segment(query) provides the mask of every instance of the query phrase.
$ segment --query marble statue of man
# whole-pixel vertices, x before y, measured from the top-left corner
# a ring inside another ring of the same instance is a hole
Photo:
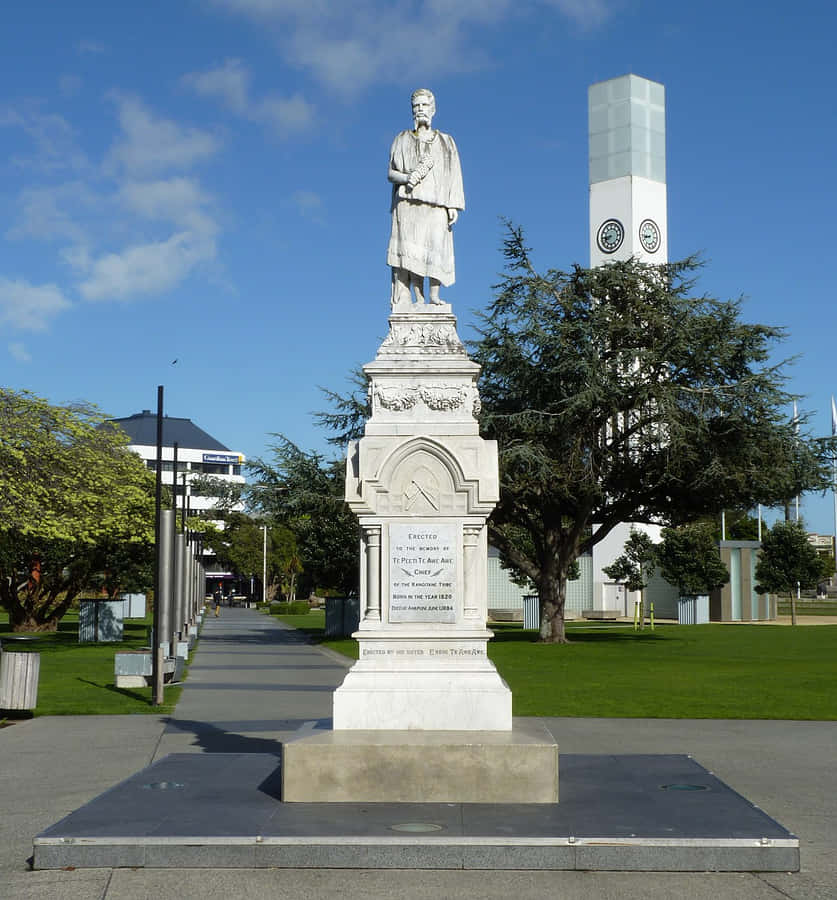
[[[453,137],[431,128],[436,101],[430,90],[420,89],[414,92],[411,99],[415,130],[400,132],[395,138],[391,149],[388,178],[393,185],[391,233],[386,261],[392,268],[392,306],[409,302],[411,287],[418,303],[425,303],[424,278],[429,279],[429,303],[440,304],[439,287],[454,284],[455,277],[452,227],[464,205],[464,193],[458,152]]]

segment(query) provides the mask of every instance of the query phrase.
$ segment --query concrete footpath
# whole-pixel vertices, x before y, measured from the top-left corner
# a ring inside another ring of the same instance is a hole
[[[568,719],[544,719],[565,753],[687,753],[800,837],[802,871],[795,874],[712,874],[465,871],[270,869],[90,869],[70,871],[27,871],[33,836],[119,781],[170,753],[279,753],[280,742],[329,724],[332,691],[342,680],[350,661],[308,644],[297,633],[253,610],[224,609],[220,618],[207,620],[175,716],[43,717],[0,728],[0,898],[139,898],[176,896],[185,898],[244,897],[315,898],[335,896],[373,898],[533,897],[578,898],[707,898],[833,900],[837,887],[837,722]]]

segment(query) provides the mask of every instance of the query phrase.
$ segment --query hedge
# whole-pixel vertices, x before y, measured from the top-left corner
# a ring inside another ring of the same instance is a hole
[[[307,601],[296,601],[292,602],[273,602],[270,606],[270,613],[274,615],[303,615],[309,613],[310,609],[309,605]]]

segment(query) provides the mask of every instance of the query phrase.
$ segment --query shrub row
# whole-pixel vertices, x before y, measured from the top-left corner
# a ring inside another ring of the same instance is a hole
[[[295,601],[293,602],[273,602],[270,606],[270,613],[276,615],[300,615],[307,614],[310,608],[307,601]]]

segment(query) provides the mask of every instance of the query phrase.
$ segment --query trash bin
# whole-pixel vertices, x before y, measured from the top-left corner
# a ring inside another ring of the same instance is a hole
[[[0,649],[0,710],[33,710],[37,705],[37,699],[40,663],[40,653],[18,650]]]
[[[350,636],[358,629],[360,620],[360,602],[359,597],[350,597],[344,599],[343,610],[343,632],[344,636]]]
[[[329,638],[350,636],[358,629],[360,618],[359,597],[346,598],[338,597],[326,597],[324,636]]]
[[[342,636],[343,628],[343,612],[344,598],[331,597],[327,597],[325,604],[325,619],[324,636],[328,638],[338,637]]]
[[[538,595],[528,595],[523,597],[524,613],[524,621],[523,628],[526,630],[540,630],[540,604]]]
[[[709,599],[708,595],[699,595],[697,596],[683,596],[678,599],[678,624],[705,624],[709,622]]]

